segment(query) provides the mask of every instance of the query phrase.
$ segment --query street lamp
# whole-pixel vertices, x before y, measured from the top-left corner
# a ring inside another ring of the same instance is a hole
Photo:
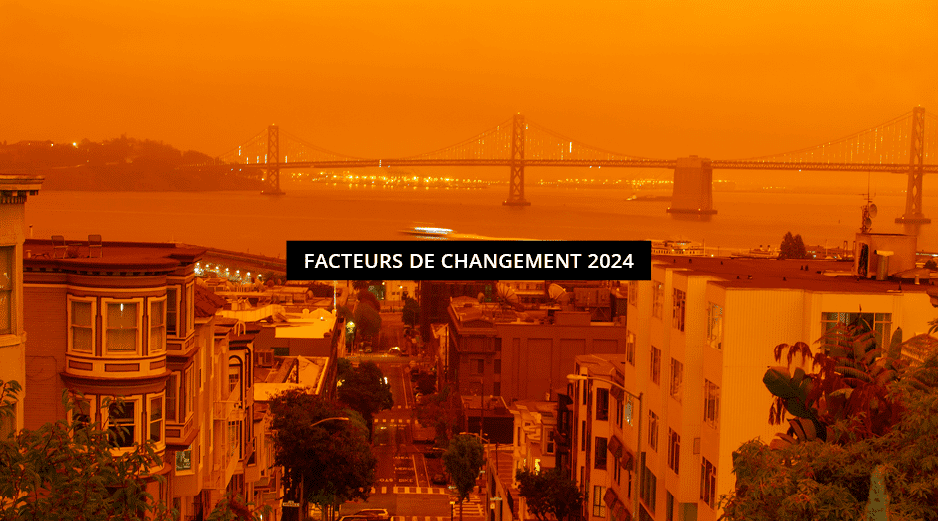
[[[636,395],[621,385],[611,380],[592,376],[573,374],[568,374],[567,378],[569,382],[596,380],[607,383],[619,389],[632,398],[638,400],[638,421],[636,431],[635,457],[633,459],[633,478],[636,482],[640,481],[639,474],[639,461],[641,453],[640,449],[641,439],[642,411],[642,400],[643,392]],[[638,511],[639,507],[639,491],[637,486],[633,491],[634,496],[633,515],[632,514],[633,521],[639,519]]]

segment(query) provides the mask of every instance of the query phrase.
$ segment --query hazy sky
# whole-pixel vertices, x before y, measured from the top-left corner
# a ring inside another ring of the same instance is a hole
[[[0,0],[0,140],[45,139],[68,141],[128,136],[161,140],[180,148],[220,155],[275,122],[285,131],[331,150],[361,157],[407,156],[453,144],[505,120],[519,110],[535,122],[586,143],[629,154],[665,158],[697,154],[717,159],[747,157],[813,146],[878,124],[921,105],[938,114],[938,3],[933,0],[761,1],[582,0],[376,1],[344,0],[240,1],[87,1]]]

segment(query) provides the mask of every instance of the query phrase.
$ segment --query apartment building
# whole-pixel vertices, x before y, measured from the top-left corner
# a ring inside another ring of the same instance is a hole
[[[37,195],[44,178],[39,176],[0,175],[0,382],[16,381],[24,388],[19,395],[20,400],[27,391],[26,364],[26,336],[27,326],[24,321],[22,259],[28,254],[24,252],[25,230],[25,204],[29,195]],[[0,420],[0,436],[24,427],[24,410],[21,400],[16,406],[13,418]]]
[[[630,393],[642,396],[641,404],[615,399],[616,388],[596,380],[578,384],[573,392],[575,436],[574,476],[591,495],[587,512],[592,518],[618,520],[613,496],[601,504],[596,498],[596,486],[612,491],[627,511],[637,493],[640,500],[638,519],[711,521],[719,518],[718,500],[733,489],[732,454],[743,442],[758,437],[768,442],[782,428],[767,424],[771,398],[761,381],[767,366],[778,365],[772,354],[776,345],[802,341],[813,345],[830,327],[862,318],[874,329],[877,341],[886,342],[899,327],[906,338],[928,331],[928,322],[937,315],[929,294],[938,295],[935,285],[891,272],[885,280],[869,279],[848,262],[688,257],[654,257],[650,281],[630,282],[625,355],[577,358],[577,372],[618,382]],[[620,451],[625,457],[638,457],[640,473],[636,480],[624,466],[620,484],[610,460]],[[606,470],[597,467],[606,451]],[[624,405],[621,425],[617,409]]]
[[[215,316],[225,302],[200,285],[193,270],[205,250],[168,244],[120,242],[26,240],[23,276],[24,325],[32,331],[27,345],[24,425],[29,429],[65,417],[61,396],[64,390],[82,392],[84,399],[75,413],[105,425],[126,427],[126,435],[115,438],[116,451],[130,451],[135,444],[152,441],[164,464],[151,472],[166,477],[165,482],[152,481],[150,494],[180,511],[181,519],[194,519],[207,514],[224,494],[231,492],[250,498],[255,441],[252,417],[252,345],[240,321]],[[124,409],[101,408],[104,399],[123,396]]]
[[[553,309],[536,309],[520,311],[499,303],[486,303],[470,297],[458,297],[450,300],[448,333],[438,336],[443,343],[439,352],[447,356],[446,365],[458,384],[460,394],[502,396],[507,403],[525,399],[549,399],[553,389],[566,385],[566,375],[570,372],[575,356],[590,353],[626,353],[628,347],[624,321],[592,321],[590,312]]]

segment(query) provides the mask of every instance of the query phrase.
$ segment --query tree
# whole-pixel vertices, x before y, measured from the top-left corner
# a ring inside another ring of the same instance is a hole
[[[374,362],[366,361],[350,371],[340,381],[337,392],[339,400],[350,408],[358,412],[364,419],[370,433],[372,429],[374,414],[382,410],[390,409],[393,405],[393,397],[390,390],[390,385],[386,382],[382,371]]]
[[[420,371],[417,376],[415,384],[416,390],[423,395],[428,395],[434,393],[436,390],[436,374],[424,371]]]
[[[442,447],[447,446],[451,437],[461,423],[460,410],[459,406],[454,403],[456,397],[449,386],[444,386],[439,392],[423,396],[416,405],[412,413],[423,426],[433,426],[436,434],[435,440],[437,446]]]
[[[10,433],[0,444],[0,519],[22,519],[66,521],[95,519],[120,520],[136,520],[144,517],[161,520],[170,520],[175,515],[166,505],[156,501],[147,491],[147,486],[152,480],[163,481],[163,477],[151,473],[164,464],[150,440],[125,452],[112,452],[115,431],[89,420],[89,411],[80,407],[81,395],[72,395],[65,391],[62,398],[66,413],[66,419],[48,423],[35,430],[25,429]],[[0,382],[2,393],[0,415],[4,421],[12,419],[21,387],[16,381]],[[104,407],[119,410],[124,406],[119,400],[105,400]]]
[[[793,236],[791,232],[787,232],[783,238],[780,249],[779,259],[802,259],[807,258],[807,250],[800,234]]]
[[[863,324],[855,324],[822,339],[822,351],[816,355],[804,354],[819,371],[811,374],[797,370],[790,380],[779,376],[780,368],[769,368],[764,383],[782,402],[782,413],[777,402],[773,407],[772,420],[780,423],[785,411],[794,415],[789,433],[769,446],[757,439],[746,443],[733,453],[733,466],[737,488],[721,501],[726,520],[860,519],[865,505],[882,504],[883,484],[888,498],[888,515],[893,519],[938,519],[938,482],[934,478],[938,464],[938,359],[938,339],[919,335],[902,344],[895,340],[887,351],[871,346]],[[904,347],[914,347],[928,353],[923,364],[915,368],[895,356]],[[791,358],[807,352],[803,344],[796,349],[777,348],[777,357],[786,350]]]
[[[483,447],[479,439],[471,434],[460,434],[450,440],[449,446],[443,456],[443,462],[447,472],[456,488],[458,501],[460,505],[460,521],[462,521],[462,511],[461,504],[469,495],[474,486],[484,462]]]
[[[420,318],[420,307],[416,300],[405,296],[402,314],[402,321],[411,328],[415,328],[419,322]]]
[[[532,472],[525,468],[517,471],[516,478],[520,485],[519,490],[520,495],[525,498],[527,509],[541,521],[547,521],[551,519],[562,521],[572,512],[579,512],[583,503],[583,496],[575,482],[568,477],[558,468],[543,469],[538,472]]]
[[[284,484],[289,496],[300,499],[301,507],[305,511],[307,501],[315,502],[325,509],[333,509],[343,502],[355,499],[367,499],[375,482],[375,468],[377,461],[367,441],[368,432],[360,415],[318,395],[309,394],[302,389],[292,389],[278,394],[270,401],[270,409],[273,415],[271,426],[273,432],[275,463],[284,467]],[[329,418],[351,418],[347,422]]]
[[[380,331],[382,322],[379,312],[368,303],[359,302],[355,307],[353,320],[355,324],[355,338],[363,341],[367,339],[373,341],[374,337],[378,335]]]

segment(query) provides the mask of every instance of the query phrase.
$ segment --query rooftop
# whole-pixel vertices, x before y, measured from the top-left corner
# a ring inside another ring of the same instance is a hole
[[[24,269],[47,270],[53,271],[64,270],[97,270],[146,272],[171,270],[183,264],[190,264],[198,261],[205,252],[205,248],[181,247],[170,243],[123,242],[102,242],[101,251],[91,252],[90,242],[87,238],[78,240],[65,238],[64,245],[57,248],[52,240],[27,239],[24,244]]]
[[[848,261],[814,260],[797,259],[785,260],[750,258],[728,258],[693,256],[652,256],[652,263],[663,267],[683,269],[696,276],[712,276],[718,279],[713,283],[727,288],[782,289],[786,288],[804,290],[868,293],[894,292],[899,291],[924,292],[932,285],[931,278],[924,277],[920,284],[915,285],[911,279],[903,282],[896,280],[881,281],[856,277],[852,273],[853,263]]]

